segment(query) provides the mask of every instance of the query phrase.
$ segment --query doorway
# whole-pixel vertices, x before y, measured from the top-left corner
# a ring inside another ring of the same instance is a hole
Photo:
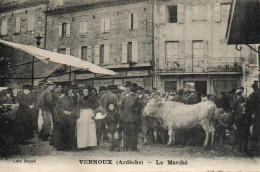
[[[202,95],[206,96],[207,94],[207,81],[184,81],[184,88],[188,90],[192,90],[196,92],[197,92],[199,99]]]

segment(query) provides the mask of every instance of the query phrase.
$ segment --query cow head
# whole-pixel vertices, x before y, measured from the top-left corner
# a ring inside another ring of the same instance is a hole
[[[152,99],[148,102],[144,108],[143,112],[143,116],[146,116],[157,117],[158,113],[158,109],[163,105],[163,102],[154,98]]]

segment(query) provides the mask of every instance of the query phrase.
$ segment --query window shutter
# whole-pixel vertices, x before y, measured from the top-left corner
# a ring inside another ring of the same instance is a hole
[[[105,20],[105,32],[109,32],[110,30],[110,18],[108,16]]]
[[[34,30],[35,28],[35,15],[31,15],[31,30]]]
[[[207,16],[206,20],[209,22],[211,22],[211,15],[212,17],[211,12],[211,7],[210,3],[207,3]]]
[[[20,33],[21,27],[20,22],[20,20],[21,22],[20,17],[16,17],[15,20],[15,24],[16,22],[15,27],[15,33]]]
[[[59,26],[59,38],[63,37],[62,36],[62,23],[60,23]]]
[[[66,26],[66,37],[70,37],[71,33],[70,32],[71,28],[71,24],[69,23],[67,23]]]
[[[192,41],[187,41],[186,43],[185,41],[185,46],[186,58],[191,58],[192,56]]]
[[[105,31],[105,19],[103,17],[101,20],[101,33],[104,33]]]
[[[84,23],[83,21],[83,33],[87,33],[88,29],[88,24],[86,20]]]
[[[185,42],[183,41],[179,41],[179,57],[181,58],[185,58]]]
[[[97,45],[95,47],[95,59],[94,60],[96,61],[94,61],[96,65],[99,65],[100,61],[100,56],[99,55],[100,51],[100,47],[101,46]]]
[[[109,64],[110,60],[109,62],[110,58],[110,44],[105,44],[104,49],[104,64]]]
[[[139,51],[138,46],[138,41],[132,41],[132,61],[134,62],[138,62],[138,54],[139,56],[138,51]]]
[[[82,47],[80,46],[78,50],[78,58],[82,59]]]
[[[92,63],[93,62],[92,59],[92,46],[88,46],[87,49],[87,61]]]
[[[131,29],[131,14],[133,13],[129,13],[128,18],[128,29]]]
[[[66,55],[70,55],[71,53],[71,52],[70,48],[66,48]]]
[[[184,23],[184,16],[185,18],[184,13],[184,4],[178,4],[177,15],[178,24],[179,23]]]
[[[122,43],[122,63],[127,63],[128,62],[127,59],[127,42],[123,42],[125,43]]]
[[[214,21],[216,22],[220,22],[220,3],[215,3],[214,6]]]
[[[7,20],[3,20],[2,22],[1,31],[1,35],[7,35]]]
[[[133,15],[134,16],[133,19],[134,17],[133,25],[133,29],[138,29],[139,21],[138,16],[135,12]]]
[[[52,49],[54,50],[52,51],[57,53],[57,49]]]
[[[206,59],[208,57],[209,53],[209,46],[208,42],[210,42],[208,40],[204,40],[203,43],[203,55]]]
[[[166,13],[167,9],[166,10],[166,5],[161,5],[159,9],[160,22],[159,20],[160,23],[165,23],[166,21],[166,17],[167,17]]]

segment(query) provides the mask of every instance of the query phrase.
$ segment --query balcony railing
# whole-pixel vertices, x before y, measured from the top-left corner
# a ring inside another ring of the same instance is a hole
[[[160,73],[201,73],[222,72],[242,72],[242,58],[240,57],[215,57],[213,58],[193,58],[195,59],[189,58],[168,59],[163,58],[159,59],[157,59],[157,72]]]

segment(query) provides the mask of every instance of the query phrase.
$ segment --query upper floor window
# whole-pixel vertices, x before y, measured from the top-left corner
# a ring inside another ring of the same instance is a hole
[[[80,21],[79,32],[80,34],[84,34],[87,33],[87,21]]]
[[[70,23],[60,23],[59,26],[59,38],[69,37],[70,35]]]
[[[28,18],[28,31],[33,31],[35,28],[35,15],[29,15]]]
[[[7,35],[7,20],[2,20],[1,31],[1,35]]]
[[[138,17],[136,13],[130,13],[128,17],[128,26],[130,30],[133,29],[137,29],[138,27]]]
[[[193,43],[192,47],[193,53],[193,57],[196,58],[203,58],[204,47],[203,46],[203,41],[199,41],[201,40],[197,41],[193,41],[192,43]]]
[[[221,21],[227,21],[228,19],[230,7],[230,4],[221,4],[220,9]]]
[[[195,21],[206,21],[206,16],[207,12],[206,7],[205,5],[193,5],[192,8],[192,20]]]
[[[127,45],[127,59],[128,63],[130,61],[132,61],[132,42],[128,42]]]
[[[169,59],[177,59],[179,56],[179,44],[176,40],[176,42],[166,42],[166,58]]]
[[[110,31],[110,18],[108,17],[104,18],[102,18],[101,21],[101,33],[105,33]]]
[[[168,22],[171,23],[177,23],[177,6],[168,6]]]
[[[129,63],[131,61],[137,63],[138,63],[139,49],[139,45],[138,41],[133,41],[131,42],[123,42],[122,45],[122,63]]]
[[[98,64],[103,65],[104,63],[104,45],[100,45],[100,50],[99,57],[99,61],[100,63]]]
[[[86,46],[82,46],[81,49],[81,59],[86,60],[88,59],[88,47]]]

